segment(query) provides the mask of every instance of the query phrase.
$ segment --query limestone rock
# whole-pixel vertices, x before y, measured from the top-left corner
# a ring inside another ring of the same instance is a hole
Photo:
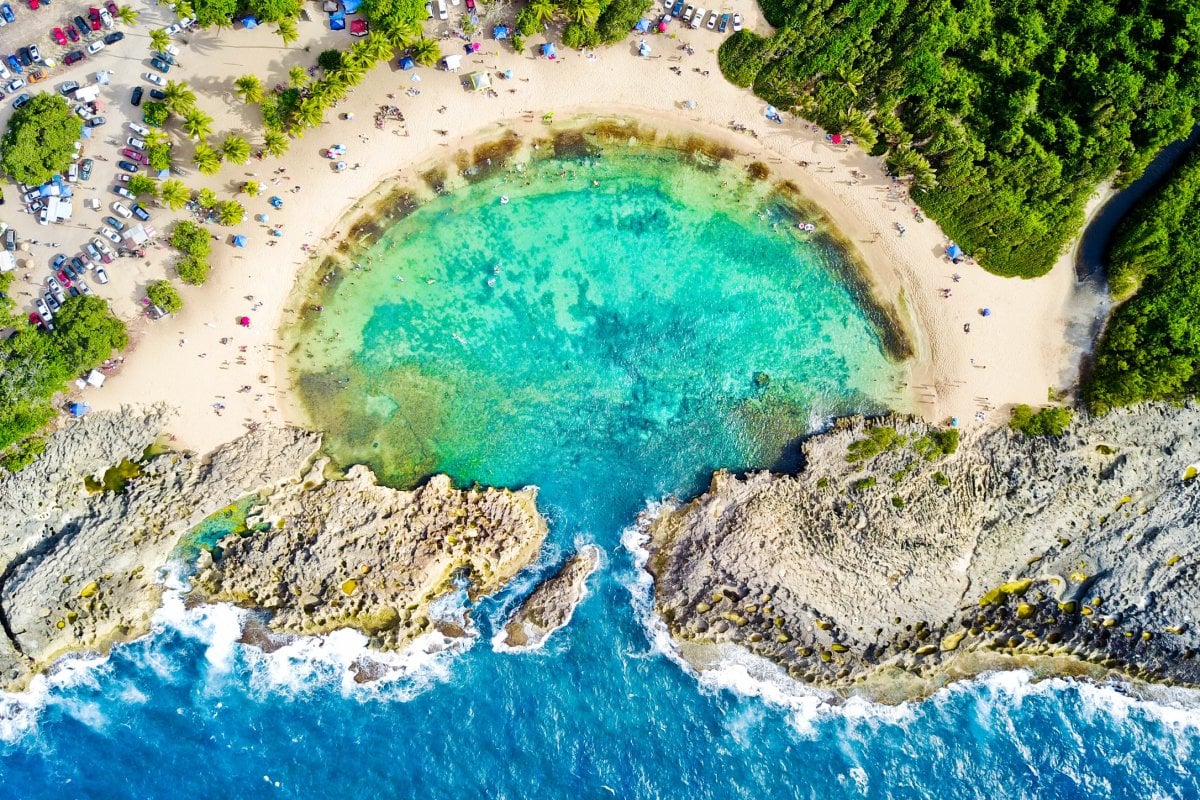
[[[536,488],[513,491],[490,488],[454,490],[448,477],[441,474],[414,491],[400,491],[377,485],[369,468],[353,466],[343,480],[323,480],[319,462],[302,483],[273,493],[254,522],[269,525],[269,530],[221,540],[222,555],[196,575],[194,593],[200,597],[269,611],[271,628],[278,632],[317,634],[348,626],[366,633],[378,648],[396,648],[439,626],[430,611],[430,603],[465,581],[472,596],[494,593],[537,557],[548,527],[536,508]]]
[[[501,643],[513,648],[535,649],[541,646],[552,633],[568,624],[576,607],[585,595],[587,579],[600,564],[600,549],[589,544],[569,558],[557,573],[537,586],[505,624]]]
[[[798,476],[716,473],[706,494],[645,520],[657,608],[675,637],[695,645],[740,645],[822,686],[871,693],[862,683],[903,671],[924,678],[924,692],[944,682],[944,673],[971,674],[1036,657],[1066,657],[1081,669],[1117,669],[1137,679],[1200,684],[1200,633],[1191,624],[1200,604],[1200,483],[1187,468],[1200,463],[1200,408],[1148,405],[1078,422],[1060,439],[1028,439],[1003,428],[965,439],[956,454],[928,461],[921,450],[930,428],[909,419],[846,420],[803,444],[806,468]],[[848,461],[850,443],[864,439],[873,424],[893,427],[899,443],[861,461]]]

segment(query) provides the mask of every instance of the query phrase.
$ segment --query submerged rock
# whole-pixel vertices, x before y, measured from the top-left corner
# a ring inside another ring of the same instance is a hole
[[[513,491],[492,488],[454,489],[448,476],[440,475],[414,491],[400,491],[377,485],[369,468],[353,466],[343,480],[324,480],[320,461],[302,483],[272,493],[251,525],[268,529],[222,539],[219,559],[205,559],[194,581],[194,594],[204,599],[230,602],[267,611],[272,631],[315,635],[347,626],[364,632],[375,647],[397,648],[432,630],[445,634],[453,625],[435,618],[430,605],[464,583],[472,597],[494,593],[536,558],[548,530],[536,507],[536,487]]]
[[[955,677],[1039,658],[1096,675],[1113,668],[1138,679],[1200,685],[1200,636],[1189,625],[1200,606],[1200,484],[1188,478],[1188,468],[1200,462],[1200,408],[1151,405],[1080,421],[1060,439],[1029,439],[1000,428],[966,441],[950,456],[931,448],[931,428],[909,419],[846,420],[803,444],[806,468],[798,476],[715,473],[709,491],[687,504],[664,509],[646,523],[657,610],[688,653],[703,645],[739,645],[819,685],[895,699],[896,676],[904,673],[904,696],[925,693]]]
[[[535,649],[541,646],[552,633],[568,624],[576,607],[585,595],[587,579],[600,564],[600,549],[589,544],[569,558],[557,573],[539,584],[509,619],[503,629],[501,643],[513,648]]]

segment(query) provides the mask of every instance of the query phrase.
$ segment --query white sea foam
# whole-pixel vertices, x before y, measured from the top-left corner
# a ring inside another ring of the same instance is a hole
[[[14,742],[36,729],[41,715],[48,705],[62,703],[61,695],[71,688],[87,685],[95,687],[98,682],[98,675],[109,659],[91,654],[80,654],[62,658],[47,672],[34,676],[25,690],[20,692],[0,692],[0,742]]]
[[[540,574],[529,581],[529,589],[511,600],[503,615],[498,615],[494,625],[495,630],[490,640],[493,651],[498,653],[523,654],[538,652],[545,652],[554,640],[562,638],[554,635],[557,631],[569,626],[577,609],[591,596],[589,585],[593,577],[586,581],[578,601],[568,614],[560,628],[550,634],[537,645],[514,646],[507,644],[507,634],[503,626],[519,606],[538,585],[550,575],[544,567]],[[581,536],[577,536],[574,542],[574,552],[578,552],[584,547],[595,547],[599,554],[598,564],[593,574],[604,569],[607,562],[607,554],[601,547]],[[560,652],[557,648],[549,650],[550,655]]]

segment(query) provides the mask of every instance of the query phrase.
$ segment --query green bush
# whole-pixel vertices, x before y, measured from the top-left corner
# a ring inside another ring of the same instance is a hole
[[[175,224],[170,237],[171,245],[182,252],[183,256],[176,264],[177,273],[183,282],[195,285],[202,285],[207,279],[209,271],[208,256],[211,250],[211,241],[209,232],[201,226],[188,220],[183,220]]]
[[[317,65],[327,72],[335,70],[342,66],[342,51],[338,49],[326,49],[320,53],[317,59]]]
[[[143,112],[143,122],[148,125],[158,127],[164,126],[171,114],[164,103],[157,101],[148,101],[142,106]]]
[[[600,43],[600,35],[596,30],[577,23],[570,23],[563,32],[562,42],[564,46],[575,49],[581,49],[595,47]]]
[[[651,5],[650,0],[612,0],[599,17],[596,28],[600,41],[607,44],[615,43],[628,36],[643,14]]]
[[[528,5],[518,13],[516,20],[516,30],[521,36],[526,37],[533,35],[541,30],[541,26],[536,17],[530,10]]]
[[[944,487],[949,486],[950,481],[946,475],[943,472],[939,471],[933,474],[932,478],[935,484]]]
[[[180,279],[191,285],[201,285],[206,282],[210,269],[207,260],[196,256],[186,255],[175,264],[176,271]]]
[[[218,221],[223,225],[230,226],[241,224],[245,218],[245,210],[243,206],[235,200],[227,200],[217,203],[215,209]]]
[[[75,142],[80,138],[83,126],[82,120],[71,110],[64,98],[54,94],[38,93],[12,115],[5,133],[0,141],[0,167],[15,181],[37,186],[67,169],[76,156]]]
[[[183,300],[169,280],[158,280],[148,284],[146,292],[149,299],[167,313],[175,313],[183,308]]]
[[[1061,407],[1046,407],[1035,412],[1029,405],[1019,404],[1013,408],[1009,427],[1027,436],[1061,436],[1072,421],[1072,413],[1070,409]]]
[[[722,43],[718,52],[718,62],[722,72],[728,80],[738,86],[750,87],[766,61],[768,40],[751,31],[744,29],[735,33]]]
[[[956,427],[942,430],[933,430],[916,440],[913,444],[913,448],[927,460],[932,461],[956,452],[959,444],[960,433]]]
[[[856,480],[850,485],[853,492],[861,492],[866,490],[875,486],[877,482],[876,478],[872,476],[870,476]]]
[[[44,437],[34,436],[25,439],[13,445],[0,456],[0,467],[12,473],[18,472],[30,464],[46,450],[46,443]]]
[[[906,438],[890,426],[877,426],[867,430],[867,438],[852,442],[848,447],[847,462],[855,463],[873,458],[881,453],[894,450],[904,445]]]

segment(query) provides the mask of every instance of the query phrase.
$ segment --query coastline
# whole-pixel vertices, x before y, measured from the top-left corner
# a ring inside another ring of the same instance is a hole
[[[865,265],[880,305],[896,307],[910,332],[914,349],[909,386],[913,410],[934,423],[957,417],[965,426],[1011,402],[1044,403],[1048,387],[1062,388],[1077,353],[1060,336],[1073,287],[1073,268],[1066,253],[1048,276],[1028,282],[996,277],[972,265],[953,266],[943,257],[947,241],[933,222],[913,223],[910,204],[887,196],[891,186],[880,161],[853,147],[832,145],[798,117],[777,126],[763,119],[760,100],[720,78],[714,50],[697,50],[695,55],[643,60],[619,45],[600,52],[594,62],[572,52],[553,62],[496,50],[496,43],[487,39],[484,52],[470,58],[472,68],[513,69],[516,77],[491,99],[463,92],[460,74],[421,69],[420,97],[402,94],[411,75],[378,66],[337,110],[338,114],[293,144],[284,176],[271,159],[247,165],[244,173],[266,184],[262,196],[245,202],[249,216],[269,210],[266,198],[279,191],[285,207],[271,213],[271,223],[284,225],[284,235],[273,248],[264,227],[253,223],[219,231],[223,241],[214,247],[212,276],[205,287],[181,289],[187,307],[177,316],[157,323],[135,321],[130,335],[138,344],[104,388],[86,398],[95,409],[114,409],[127,402],[164,401],[183,410],[171,430],[180,445],[204,452],[239,435],[248,424],[304,424],[303,413],[290,393],[277,334],[297,279],[311,258],[299,245],[316,245],[318,259],[340,245],[339,235],[384,183],[419,181],[418,170],[512,129],[523,135],[546,132],[540,116],[552,111],[558,119],[617,115],[648,123],[660,132],[708,138],[770,167],[770,180],[790,182],[822,210]],[[249,31],[232,40],[204,31],[193,38],[219,50],[243,51],[271,32]],[[349,145],[347,160],[363,168],[337,173],[315,150],[337,142]],[[391,122],[380,133],[372,123],[375,107],[394,103],[404,112],[406,136]],[[232,103],[216,110],[216,129],[245,128],[244,108]],[[188,176],[189,185],[226,189],[237,168],[229,167],[216,177]],[[115,302],[117,313],[132,318],[139,312],[136,290]],[[138,277],[157,277],[174,258],[165,250]],[[302,49],[286,50],[283,67],[309,62]],[[234,250],[226,241],[236,232],[250,232],[247,248]],[[582,87],[590,96],[585,104],[563,104]],[[730,119],[758,132],[757,138],[730,130]],[[665,70],[677,60],[694,68],[675,76]],[[628,87],[636,82],[646,90],[630,105]],[[238,328],[236,318],[251,315],[252,328]],[[700,98],[696,109],[682,107],[687,98]],[[893,226],[902,221],[909,231],[901,238]],[[953,297],[943,300],[940,289],[952,287]],[[964,322],[974,324],[972,335],[962,333]],[[978,313],[985,306],[993,312],[985,321]],[[963,275],[960,283],[950,280],[955,268]],[[314,32],[315,23],[304,23],[302,33]]]

